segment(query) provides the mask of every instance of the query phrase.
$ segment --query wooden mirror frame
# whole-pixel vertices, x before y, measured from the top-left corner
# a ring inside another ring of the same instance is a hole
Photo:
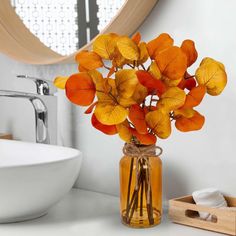
[[[1,0],[0,9],[0,52],[1,52],[18,61],[30,64],[47,64],[70,63],[74,62],[74,56],[79,51],[89,49],[94,39],[74,53],[68,56],[63,56],[55,52],[45,45],[35,36],[28,30],[11,5],[10,0]],[[152,9],[158,0],[127,0],[117,14],[100,34],[106,34],[104,33],[114,32],[125,35],[131,35],[141,24]]]

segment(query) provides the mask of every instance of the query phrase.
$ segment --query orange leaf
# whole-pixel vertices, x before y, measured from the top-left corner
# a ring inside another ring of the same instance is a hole
[[[173,46],[174,40],[170,37],[171,36],[165,33],[163,33],[158,36],[158,37],[153,40],[149,42],[148,41],[147,47],[150,57],[153,59],[162,51],[172,46]]]
[[[186,55],[187,57],[187,66],[189,67],[197,60],[198,54],[195,47],[195,43],[191,40],[184,40],[181,46],[181,48]]]
[[[196,130],[200,130],[203,126],[205,121],[204,115],[203,117],[200,113],[199,114],[196,110],[193,116],[189,118],[182,116],[176,119],[175,125],[177,129],[183,132],[187,132]]]
[[[88,70],[92,70],[103,66],[103,64],[102,60],[100,56],[94,52],[91,52],[84,50],[77,54],[75,58],[76,62],[80,64],[82,67],[83,68]]]
[[[78,67],[79,72],[87,72],[88,70],[82,66],[80,64]]]
[[[95,115],[96,114],[93,114],[91,120],[91,122],[93,126],[94,127],[100,131],[108,135],[113,135],[117,133],[117,129],[115,125],[105,125],[99,122]]]
[[[93,110],[96,105],[97,105],[98,101],[95,102],[89,106],[89,108],[85,110],[87,111],[83,112],[86,114],[90,114]]]
[[[192,90],[195,86],[196,88],[196,80],[194,78],[190,78],[186,79],[183,78],[178,85],[178,87],[184,90],[186,87],[188,90]]]
[[[194,88],[187,94],[184,105],[180,108],[185,109],[190,108],[198,106],[201,102],[206,92],[206,87],[204,86],[200,85]]]
[[[141,35],[140,32],[136,32],[132,37],[131,39],[138,45],[141,39]]]
[[[162,74],[170,79],[177,80],[175,79],[180,79],[184,74],[187,68],[187,58],[184,52],[179,48],[175,46],[173,46],[158,54],[155,58],[155,60]]]
[[[196,88],[196,80],[193,78],[188,78],[190,79],[186,79],[185,82],[185,88],[187,88],[188,90],[192,90],[195,86]]]
[[[146,145],[150,145],[155,144],[157,139],[155,135],[150,133],[145,134],[141,134],[134,129],[135,128],[130,128],[130,130],[133,136],[135,136],[140,143],[141,144]]]
[[[147,127],[145,119],[145,114],[143,109],[137,104],[130,106],[129,114],[129,118],[131,122],[132,122],[136,129],[140,134],[146,134],[147,132]]]
[[[165,92],[166,88],[162,81],[160,80],[155,79],[149,72],[140,70],[136,72],[136,74],[140,83],[144,86],[150,91],[157,91],[159,94],[160,95]]]
[[[157,107],[155,106],[145,106],[144,109],[145,116],[148,112],[157,110]]]
[[[118,131],[119,137],[123,140],[128,143],[131,142],[132,137],[132,133],[131,133],[129,124],[127,120],[125,120],[125,121],[121,123],[116,125]]]
[[[91,77],[85,72],[81,72],[77,74],[75,74],[70,76],[66,83],[65,90],[66,88],[66,95],[71,102],[77,104],[77,105],[86,106],[90,105],[93,101],[95,96],[95,86]]]

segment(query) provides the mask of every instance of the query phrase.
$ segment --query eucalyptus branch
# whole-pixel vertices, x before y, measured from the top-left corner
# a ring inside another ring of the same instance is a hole
[[[128,120],[128,122],[131,127],[135,128],[134,124]]]
[[[195,76],[196,75],[192,75],[184,78],[187,79],[194,78]]]
[[[111,68],[107,66],[105,64],[103,65],[104,67],[105,68],[110,71]]]
[[[133,65],[129,64],[126,65],[130,67],[133,69],[135,68]]]
[[[96,92],[98,92],[106,94],[109,96],[118,104],[118,102],[116,98],[111,92],[110,90],[108,93],[107,93],[103,91],[99,90],[96,90]]]
[[[146,107],[145,106],[146,99],[144,99],[142,103],[142,108]]]
[[[142,64],[140,64],[142,68],[142,69],[146,71],[146,69],[144,65]]]

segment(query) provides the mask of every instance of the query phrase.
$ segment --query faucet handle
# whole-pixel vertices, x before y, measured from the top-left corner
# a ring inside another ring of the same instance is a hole
[[[26,75],[17,75],[17,78],[22,78],[31,80],[35,83],[38,95],[53,95],[55,94],[57,90],[55,86],[54,86],[52,81],[39,78],[33,77]]]

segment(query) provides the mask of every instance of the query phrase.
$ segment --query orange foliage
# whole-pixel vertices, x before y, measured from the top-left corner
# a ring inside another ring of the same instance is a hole
[[[198,106],[201,102],[206,92],[206,87],[201,85],[198,86],[194,88],[188,93],[186,97],[185,102],[182,108],[184,109],[188,108],[192,108]]]
[[[162,74],[170,79],[172,79],[174,80],[182,78],[187,68],[187,58],[185,54],[179,47],[173,46],[159,53],[155,58],[155,60]]]
[[[193,131],[201,129],[204,124],[205,120],[204,116],[203,116],[199,113],[196,111],[195,111],[193,116],[189,117],[181,116],[177,118],[176,119],[175,125],[177,129],[183,132],[186,132]]]
[[[147,131],[147,127],[145,119],[145,113],[143,109],[137,104],[130,106],[129,114],[129,118],[130,120],[133,124],[137,131],[138,132],[141,134],[145,134],[149,131]]]
[[[149,72],[141,70],[138,70],[136,73],[137,77],[139,81],[143,86],[147,88],[150,94],[154,94],[154,93],[159,95],[159,96],[165,92],[166,88],[164,83],[160,80],[155,79]]]
[[[117,129],[115,125],[105,125],[99,122],[96,117],[95,114],[93,114],[91,120],[91,122],[93,126],[94,127],[104,133],[108,135],[113,135],[117,133]]]
[[[113,33],[100,35],[94,40],[92,50],[79,52],[75,58],[78,65],[79,72],[68,77],[62,76],[55,78],[54,84],[57,88],[64,89],[69,100],[77,105],[84,106],[89,106],[84,114],[92,114],[91,121],[93,127],[106,134],[111,135],[118,134],[120,138],[126,142],[148,145],[156,143],[157,137],[163,139],[167,138],[172,134],[171,121],[175,121],[175,125],[178,130],[184,132],[194,131],[201,129],[204,123],[205,119],[200,113],[193,109],[201,103],[206,93],[213,96],[219,95],[225,88],[227,81],[227,76],[223,64],[211,58],[204,58],[194,74],[189,74],[188,69],[197,59],[198,55],[194,42],[188,39],[183,41],[180,47],[174,45],[174,40],[165,32],[154,39],[146,43],[141,41],[141,35],[139,32],[130,37]],[[105,76],[99,70],[100,68],[107,69]],[[96,95],[96,102],[93,102]]]
[[[91,104],[93,101],[95,96],[95,92],[96,92],[94,84],[91,77],[85,72],[80,72],[82,73],[75,74],[70,76],[65,85],[66,95],[71,102],[75,104],[83,106],[87,106]]]
[[[190,66],[197,60],[198,54],[195,48],[195,43],[191,40],[184,40],[181,46],[181,48],[186,55],[187,57],[187,64],[188,68]]]
[[[141,39],[141,35],[140,32],[136,32],[132,37],[132,40],[138,45],[139,44]]]

